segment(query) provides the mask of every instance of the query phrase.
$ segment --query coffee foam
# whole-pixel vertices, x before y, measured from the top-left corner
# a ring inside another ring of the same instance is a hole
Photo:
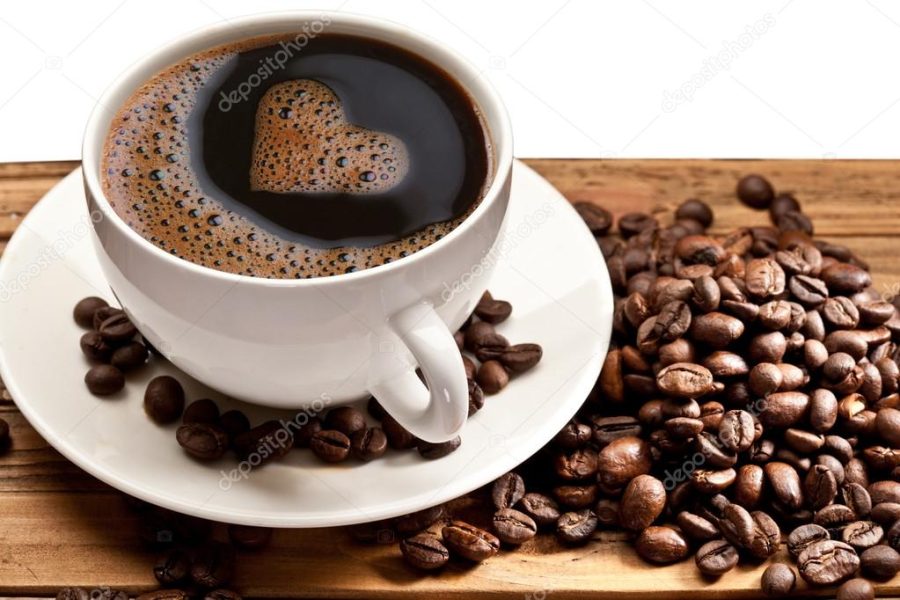
[[[331,89],[318,81],[303,79],[284,82],[272,86],[261,98],[256,111],[255,134],[250,177],[251,190],[279,193],[339,193],[364,194],[384,192],[396,186],[408,172],[408,155],[404,142],[392,135],[374,131],[348,123],[339,98]]]
[[[205,191],[191,165],[190,154],[202,150],[190,148],[186,124],[200,91],[222,66],[242,51],[273,45],[290,37],[268,36],[219,47],[192,56],[160,72],[135,91],[117,112],[104,145],[102,183],[106,195],[115,212],[134,230],[165,251],[200,265],[229,273],[268,278],[306,278],[341,274],[386,264],[425,248],[455,229],[480,204],[478,199],[458,218],[428,226],[396,241],[372,247],[314,248],[274,235],[242,215],[228,209]]]

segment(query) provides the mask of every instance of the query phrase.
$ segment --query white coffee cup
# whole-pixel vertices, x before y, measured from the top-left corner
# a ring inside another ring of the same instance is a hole
[[[495,90],[473,66],[450,49],[399,24],[352,14],[297,11],[251,16],[204,28],[154,52],[123,73],[100,98],[87,126],[83,148],[83,172],[89,211],[103,216],[94,220],[94,245],[112,291],[146,339],[179,368],[206,385],[238,399],[274,407],[295,409],[326,404],[332,406],[374,395],[384,408],[413,435],[432,443],[454,438],[465,423],[468,406],[468,388],[461,357],[452,335],[472,311],[486,288],[495,262],[488,256],[499,234],[509,200],[512,160],[512,137],[507,113]],[[493,154],[491,179],[484,198],[470,216],[441,240],[407,257],[379,267],[331,277],[276,280],[237,275],[200,266],[161,250],[129,227],[111,208],[100,184],[102,147],[115,112],[137,87],[165,67],[199,51],[241,39],[270,33],[347,33],[388,42],[418,54],[446,70],[467,90],[485,119]],[[414,372],[418,364],[428,384],[426,389]]]

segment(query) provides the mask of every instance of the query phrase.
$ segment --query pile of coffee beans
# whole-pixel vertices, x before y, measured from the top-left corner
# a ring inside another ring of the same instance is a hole
[[[502,546],[516,546],[544,529],[566,544],[587,543],[599,528],[628,531],[638,555],[651,564],[667,564],[691,558],[705,577],[718,578],[741,562],[757,563],[770,557],[785,543],[796,566],[772,564],[762,577],[761,590],[774,597],[794,590],[798,576],[813,586],[842,585],[838,598],[872,598],[872,585],[859,575],[883,582],[900,570],[900,351],[900,300],[887,301],[873,287],[867,264],[845,246],[813,238],[813,224],[792,194],[778,193],[766,179],[752,174],[737,183],[737,196],[745,205],[769,212],[773,226],[742,228],[723,236],[706,235],[715,215],[706,203],[692,198],[677,207],[672,225],[662,226],[653,215],[636,213],[620,216],[617,236],[611,235],[613,215],[595,204],[579,203],[575,207],[595,236],[606,259],[616,297],[613,340],[596,387],[574,419],[539,453],[486,489],[472,495],[482,512],[464,523],[451,511],[421,513],[436,517],[425,532],[399,531],[396,521],[377,524],[383,539],[402,538],[400,549],[410,566],[437,569],[454,555],[471,562],[491,557]]]
[[[123,310],[112,307],[100,297],[87,297],[77,303],[73,312],[74,319],[79,326],[90,330],[80,337],[80,348],[92,365],[84,377],[85,384],[93,395],[106,396],[119,392],[125,386],[125,373],[138,368],[146,363],[149,353],[147,346],[140,341],[135,340],[138,332]]]
[[[342,462],[352,457],[364,462],[379,458],[389,450],[416,450],[425,459],[438,459],[455,451],[462,443],[459,437],[444,443],[429,443],[418,439],[405,429],[371,397],[366,410],[378,424],[371,426],[364,413],[352,406],[335,407],[322,416],[305,411],[291,421],[269,420],[252,427],[248,417],[240,410],[221,411],[215,401],[204,397],[186,405],[185,391],[177,379],[170,376],[157,376],[148,383],[144,396],[144,410],[152,421],[161,426],[182,422],[176,431],[176,440],[188,455],[200,461],[215,461],[233,450],[239,460],[249,460],[254,467],[285,458],[291,449],[309,449],[318,459],[328,463]],[[512,344],[494,328],[512,314],[512,305],[485,292],[471,316],[454,336],[460,351],[468,382],[470,417],[484,406],[485,395],[498,394],[514,376],[532,369],[542,358],[542,347],[533,343]],[[145,363],[149,355],[148,346],[133,339],[138,332],[123,310],[111,307],[102,298],[88,297],[78,302],[74,310],[75,323],[93,329],[81,337],[81,350],[95,364],[84,378],[89,390],[96,395],[107,395],[120,391],[125,383],[124,373]],[[0,443],[3,431],[0,425]]]

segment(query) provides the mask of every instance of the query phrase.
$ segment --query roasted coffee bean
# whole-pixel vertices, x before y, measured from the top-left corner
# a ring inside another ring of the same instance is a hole
[[[149,356],[149,352],[144,344],[136,341],[132,341],[121,347],[115,349],[110,356],[110,363],[121,370],[126,371],[132,370],[141,366],[146,362]]]
[[[727,351],[714,351],[703,362],[703,366],[709,369],[715,378],[731,378],[748,374],[749,368],[744,358],[735,353]]]
[[[468,392],[468,412],[467,416],[471,417],[474,414],[483,408],[485,400],[483,390],[473,378],[467,378]]]
[[[838,402],[834,393],[823,388],[818,388],[811,393],[809,397],[809,419],[811,427],[816,431],[823,433],[829,431],[835,425],[838,415]]]
[[[222,457],[229,446],[229,440],[227,435],[219,426],[206,423],[192,422],[180,426],[176,432],[176,438],[179,445],[190,455],[201,460],[214,460]]]
[[[706,203],[696,199],[688,199],[678,206],[675,212],[675,220],[687,219],[691,219],[698,222],[705,228],[709,227],[712,223],[714,218],[712,209]]]
[[[405,450],[416,446],[417,438],[403,427],[390,414],[385,414],[382,420],[382,428],[388,440],[390,447],[399,450]]]
[[[848,483],[842,488],[841,493],[844,504],[850,508],[857,518],[864,519],[869,517],[872,509],[872,504],[871,497],[866,489],[862,486],[856,483]]]
[[[337,430],[324,429],[314,434],[310,441],[310,448],[317,457],[326,462],[333,463],[340,462],[346,459],[350,452],[351,444],[350,440],[345,434]]]
[[[691,476],[691,480],[694,488],[698,491],[705,494],[713,494],[722,492],[730,487],[734,482],[736,478],[736,471],[730,468],[716,470],[704,469],[698,469],[693,472]]]
[[[232,575],[234,563],[234,551],[229,545],[213,542],[201,548],[197,553],[193,561],[190,573],[192,581],[198,585],[207,588],[216,588],[227,584]]]
[[[374,427],[357,431],[351,435],[351,453],[358,459],[367,462],[383,456],[387,449],[387,438],[383,430],[379,427]]]
[[[765,398],[762,411],[758,415],[759,420],[765,427],[786,428],[793,426],[805,416],[809,405],[809,396],[801,392],[793,391],[774,393]]]
[[[89,331],[82,335],[80,339],[80,347],[83,353],[89,360],[104,363],[108,362],[114,350],[113,346],[107,343],[97,331]]]
[[[459,520],[453,520],[441,530],[444,543],[453,554],[474,562],[480,562],[495,555],[499,551],[500,543],[499,539],[491,533]]]
[[[753,418],[751,414],[742,410],[731,410],[724,414],[719,427],[718,438],[726,448],[734,452],[743,452],[749,449],[752,444],[755,440],[755,426]]]
[[[362,412],[354,407],[350,406],[342,406],[330,410],[326,415],[323,424],[324,429],[331,429],[339,431],[348,437],[359,431],[364,430],[366,426],[365,418]]]
[[[461,439],[459,435],[452,439],[444,442],[437,443],[427,442],[420,439],[417,445],[417,449],[420,455],[424,458],[431,460],[442,458],[457,450],[461,444]]]
[[[859,567],[859,558],[851,546],[844,543],[831,540],[827,540],[814,543],[805,548],[798,558],[799,571],[804,580],[813,585],[833,585],[853,575]]]
[[[770,298],[782,294],[785,289],[786,277],[782,268],[774,258],[767,257],[750,260],[746,267],[746,279],[747,291],[756,298],[761,299]]]
[[[612,214],[604,208],[591,202],[585,201],[581,201],[573,203],[573,206],[587,226],[595,236],[605,236],[611,227],[613,222]]]
[[[137,333],[137,330],[124,312],[119,312],[109,317],[102,322],[98,328],[98,331],[105,341],[112,344],[119,344],[129,340]]]
[[[200,399],[189,404],[184,410],[182,417],[182,423],[186,424],[195,423],[217,424],[220,418],[219,409],[216,403],[210,399]]]
[[[829,533],[825,528],[819,525],[809,523],[800,526],[793,530],[788,536],[787,541],[787,545],[789,552],[795,559],[810,545],[817,542],[829,539]]]
[[[619,232],[624,239],[628,239],[644,231],[658,228],[658,223],[655,217],[645,213],[633,212],[624,214],[619,218],[618,223]]]
[[[261,465],[284,458],[294,446],[293,432],[280,421],[274,420],[269,420],[235,437],[233,441],[233,445],[240,458],[250,461],[256,460]]]
[[[759,363],[767,362],[770,363],[777,363],[781,361],[787,350],[787,341],[783,333],[779,331],[775,331],[754,336],[749,342],[747,350],[748,357],[752,362]]]
[[[900,410],[893,408],[884,408],[878,411],[875,422],[878,435],[888,444],[893,447],[900,447]]]
[[[693,399],[668,398],[663,400],[660,408],[663,419],[683,418],[696,419],[700,417],[700,405]]]
[[[774,198],[775,194],[772,186],[766,179],[758,175],[747,175],[739,180],[736,190],[736,194],[739,200],[748,206],[755,209],[768,209]]]
[[[842,536],[842,541],[850,545],[859,552],[876,545],[880,543],[884,536],[884,532],[881,526],[872,521],[856,521],[849,524],[843,529]]]
[[[760,306],[756,321],[761,326],[770,330],[786,330],[791,322],[792,311],[791,306],[788,302],[780,300],[773,300]]]
[[[578,510],[591,506],[596,502],[598,493],[598,487],[594,484],[578,484],[574,485],[563,485],[555,487],[552,491],[558,502],[569,509]]]
[[[561,515],[557,521],[556,530],[556,535],[561,541],[571,544],[579,544],[587,542],[590,539],[597,527],[598,522],[596,517],[591,510],[587,509],[577,511],[568,512]]]
[[[710,392],[713,386],[713,377],[709,369],[701,365],[690,363],[675,363],[664,368],[657,374],[656,381],[658,389],[668,395],[680,398],[694,398],[702,396]]]
[[[681,534],[671,527],[659,526],[651,526],[644,530],[637,538],[635,542],[635,550],[640,557],[649,562],[657,564],[668,564],[682,560],[690,554],[690,546]]]
[[[75,306],[73,312],[73,318],[78,325],[84,328],[93,328],[93,322],[95,312],[99,309],[108,307],[108,303],[104,299],[97,297],[86,297],[79,301]]]
[[[125,384],[125,378],[123,374],[120,370],[113,366],[105,364],[98,364],[89,369],[84,378],[85,383],[88,389],[92,394],[102,396],[113,394],[122,390]]]
[[[869,273],[863,269],[853,264],[842,262],[836,262],[824,268],[821,274],[821,278],[831,291],[837,294],[851,294],[856,293],[871,285],[872,281]]]
[[[828,325],[837,329],[853,329],[858,326],[860,319],[859,311],[849,298],[842,296],[837,296],[826,300],[822,308],[822,315]]]
[[[807,235],[812,235],[814,231],[812,221],[806,215],[799,211],[787,211],[776,218],[776,226],[783,232],[801,232]]]
[[[676,417],[666,421],[665,426],[668,433],[675,439],[685,440],[692,439],[702,431],[704,426],[702,420],[685,417]]]
[[[501,363],[496,360],[488,360],[483,362],[476,375],[476,380],[485,393],[490,394],[495,394],[500,392],[509,382],[509,374]]]
[[[880,581],[887,581],[893,578],[900,570],[900,553],[889,546],[885,545],[878,545],[864,550],[860,557],[860,567],[863,574],[870,578]]]
[[[764,489],[764,471],[762,467],[752,464],[742,465],[738,470],[734,486],[734,502],[739,505],[748,510],[755,508],[761,501]]]
[[[232,524],[228,526],[228,536],[230,541],[241,549],[253,551],[262,549],[269,545],[273,532],[272,528],[253,526]]]
[[[875,596],[875,591],[871,583],[864,579],[860,578],[855,578],[845,582],[837,589],[836,600],[874,600]]]
[[[523,373],[534,367],[542,359],[542,349],[540,345],[531,343],[525,343],[508,346],[498,357],[499,362],[511,373]]]
[[[804,483],[805,493],[806,499],[810,506],[815,510],[821,509],[831,503],[834,499],[837,492],[837,484],[835,476],[827,467],[820,465],[816,465],[811,468],[807,474]]]
[[[761,578],[761,589],[766,596],[773,597],[784,597],[790,595],[793,591],[796,585],[796,575],[791,567],[783,563],[773,563],[766,568]]]
[[[766,513],[761,511],[753,511],[751,515],[754,525],[748,544],[746,548],[750,555],[761,560],[767,558],[775,553],[778,549],[781,539],[780,529],[774,519]]]
[[[868,341],[856,330],[835,330],[826,335],[824,342],[827,350],[831,353],[837,353],[841,352],[849,354],[856,362],[865,357],[868,350]]]
[[[713,540],[700,547],[695,556],[695,562],[699,571],[704,575],[710,577],[718,577],[732,569],[737,565],[739,557],[736,548],[725,540]]]
[[[539,526],[547,526],[556,523],[560,516],[559,508],[557,502],[553,499],[546,495],[534,492],[531,492],[524,495],[518,503],[518,507],[526,514],[532,518]]]
[[[872,519],[884,526],[890,526],[895,522],[900,519],[900,503],[884,502],[873,506],[870,515]]]
[[[575,449],[582,448],[588,444],[593,435],[593,428],[585,423],[581,423],[573,419],[562,429],[557,434],[554,439],[555,443],[562,448],[569,449]]]
[[[620,504],[620,516],[619,520],[622,526],[633,531],[640,531],[650,526],[662,513],[666,504],[666,492],[665,488],[660,480],[650,475],[640,475],[631,480],[625,489]]]
[[[684,511],[676,513],[676,521],[681,530],[688,536],[696,541],[708,541],[718,537],[719,533],[717,527],[709,520],[692,512]]]
[[[799,476],[795,468],[788,464],[776,461],[766,464],[764,468],[765,474],[770,487],[779,501],[786,506],[792,509],[799,509],[803,504],[804,499]]]
[[[808,275],[796,275],[790,279],[789,286],[789,290],[796,300],[808,308],[815,308],[821,306],[828,298],[828,288],[822,280]]]
[[[869,493],[873,504],[878,504],[884,502],[900,503],[900,483],[891,480],[875,481],[866,489]]]
[[[491,324],[497,324],[506,320],[510,315],[512,311],[512,306],[508,301],[494,299],[489,292],[485,291],[474,310],[475,315],[480,319]]]
[[[501,351],[509,345],[508,339],[496,332],[492,324],[482,321],[476,321],[469,326],[466,330],[464,342],[466,350],[477,354],[480,350],[488,349],[497,352]]]
[[[726,349],[744,334],[745,327],[744,323],[738,319],[720,312],[712,312],[697,316],[691,321],[690,336],[694,341],[706,344],[715,349]]]
[[[598,482],[608,489],[618,489],[623,487],[632,479],[640,475],[649,473],[652,467],[652,458],[649,444],[641,438],[630,436],[614,440],[602,449],[598,455]]]
[[[831,530],[842,528],[856,519],[856,516],[850,508],[840,504],[832,504],[822,508],[816,512],[813,519],[814,523]]]
[[[496,509],[511,508],[515,506],[525,495],[525,483],[522,477],[516,473],[512,472],[508,472],[496,480],[493,485],[491,493],[491,498]]]
[[[441,568],[449,562],[450,553],[446,546],[435,536],[429,533],[421,533],[400,541],[400,549],[405,561],[414,568],[427,571]]]
[[[156,423],[162,425],[172,423],[178,420],[182,413],[185,401],[184,391],[180,383],[174,378],[170,376],[159,376],[150,380],[144,393],[144,409],[147,415]]]
[[[669,342],[679,338],[685,334],[690,326],[691,320],[691,313],[690,308],[684,301],[676,300],[663,305],[656,317],[654,324],[654,336],[664,342]]]
[[[497,511],[493,517],[493,529],[499,539],[504,543],[514,545],[519,545],[529,540],[535,536],[537,532],[537,526],[534,520],[527,515],[517,510],[510,508],[505,508]]]
[[[224,430],[232,441],[235,437],[250,430],[250,424],[249,420],[245,414],[239,410],[229,410],[222,414],[219,420],[220,427]],[[313,421],[318,423],[318,419],[313,418],[307,424]],[[302,432],[306,424],[298,430]]]
[[[422,531],[428,528],[435,523],[445,518],[447,514],[446,505],[441,504],[435,506],[429,507],[397,518],[393,520],[392,524],[397,533],[405,537]]]
[[[94,330],[99,330],[102,323],[110,317],[125,314],[123,310],[119,308],[108,306],[103,307],[101,306],[95,310],[91,324]]]
[[[561,453],[556,456],[555,463],[555,469],[558,477],[566,481],[575,481],[588,479],[596,474],[598,466],[597,459],[597,452],[590,448],[580,449],[570,453]]]
[[[173,586],[186,582],[190,574],[191,562],[190,555],[185,551],[178,548],[167,553],[159,558],[153,568],[153,572],[155,577],[160,584],[164,586]]]

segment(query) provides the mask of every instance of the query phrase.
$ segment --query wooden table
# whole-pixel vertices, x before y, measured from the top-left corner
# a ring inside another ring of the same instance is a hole
[[[715,583],[703,580],[690,562],[663,568],[646,567],[618,533],[603,532],[587,547],[574,550],[557,547],[551,536],[545,536],[515,552],[506,552],[474,569],[455,564],[439,575],[420,575],[404,567],[396,546],[364,546],[353,541],[345,530],[278,530],[270,549],[241,557],[234,586],[248,597],[389,597],[407,595],[435,598],[492,598],[502,595],[535,600],[592,597],[614,591],[630,598],[734,598],[758,596],[760,568],[741,567]],[[732,193],[738,176],[754,171],[767,175],[779,189],[794,191],[822,236],[846,244],[870,262],[876,285],[887,293],[900,291],[898,244],[900,233],[900,163],[885,161],[589,161],[527,160],[572,200],[594,200],[618,214],[633,210],[651,211],[666,223],[677,203],[694,195],[716,207],[715,232],[750,224],[766,224],[767,216],[739,206]],[[118,587],[134,593],[157,587],[150,569],[155,556],[138,542],[136,516],[126,508],[120,494],[78,469],[46,444],[22,417],[4,389],[0,398],[0,415],[11,423],[14,447],[0,459],[0,595],[25,596],[51,595],[65,585]],[[0,164],[0,241],[8,238],[33,204],[62,177],[78,165],[73,163]],[[879,594],[900,594],[900,577],[879,588]],[[825,596],[834,592],[803,590]]]

